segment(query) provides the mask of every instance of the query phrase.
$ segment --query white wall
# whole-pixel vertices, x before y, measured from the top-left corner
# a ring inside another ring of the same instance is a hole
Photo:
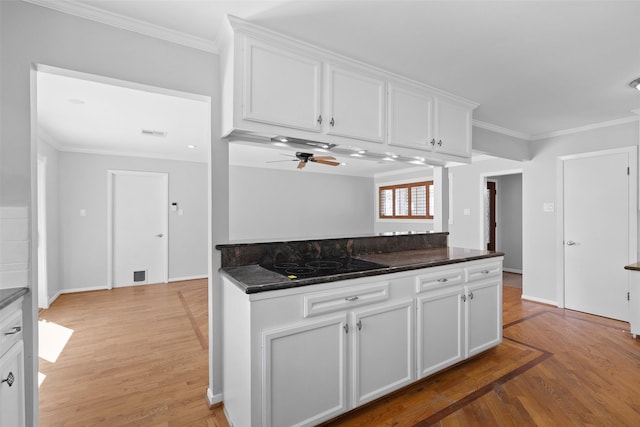
[[[64,152],[59,152],[59,198],[61,275],[64,291],[107,287],[107,224],[108,220],[107,203],[107,170],[125,170],[168,173],[169,179],[169,202],[177,202],[184,213],[182,217],[170,210],[168,239],[169,249],[169,280],[207,276],[207,196],[208,188],[206,163],[199,163],[130,157],[98,155]],[[82,208],[87,216],[81,217],[79,213]]]
[[[213,205],[212,243],[226,241],[227,196],[226,177],[228,167],[224,152],[226,144],[219,142],[219,101],[220,85],[219,56],[55,11],[20,1],[0,1],[0,92],[0,107],[2,114],[0,121],[0,206],[24,206],[34,215],[36,203],[35,192],[36,138],[32,130],[31,103],[35,95],[31,90],[32,68],[34,64],[44,64],[164,88],[193,93],[211,97],[212,185],[216,194],[217,204]],[[27,313],[25,327],[25,369],[27,373],[27,425],[37,425],[37,330],[37,289],[31,285],[37,282],[36,250],[32,244],[30,257],[30,291],[25,302]],[[220,282],[215,278],[211,285],[210,300],[213,306],[212,311],[211,343],[213,348],[220,349]],[[211,355],[212,370],[209,374],[212,396],[221,394],[221,357]],[[217,271],[220,259],[211,259],[210,271]],[[31,242],[35,233],[33,215],[30,224]]]
[[[378,209],[378,188],[381,186],[423,181],[433,180],[433,168],[429,167],[421,167],[419,168],[413,167],[404,172],[379,174],[374,177],[374,185],[372,191],[374,198],[372,206],[374,213],[374,232],[377,233],[403,231],[425,231],[434,229],[434,219],[413,220],[397,219],[380,219]]]
[[[298,170],[286,171],[238,166],[230,166],[229,177],[229,210],[230,214],[229,227],[230,239],[234,241],[246,241],[321,238],[359,235],[372,233],[374,197],[371,178],[324,174]]]
[[[450,226],[449,245],[454,246],[482,249],[482,209],[481,198],[482,180],[488,176],[499,175],[504,171],[522,169],[522,181],[523,203],[522,207],[523,247],[523,297],[556,305],[558,300],[557,268],[557,250],[563,238],[556,228],[557,222],[556,212],[543,212],[543,203],[553,203],[557,205],[557,160],[559,156],[638,145],[639,134],[637,121],[623,124],[555,137],[531,143],[532,160],[524,162],[500,159],[494,159],[463,166],[451,168],[453,191],[453,207],[452,214],[453,222]],[[465,209],[469,209],[469,215],[465,215]]]
[[[522,188],[522,174],[514,174],[495,177],[497,184],[497,218],[499,234],[497,240],[497,250],[505,253],[503,265],[504,269],[513,272],[522,272]]]
[[[59,207],[58,200],[60,192],[58,182],[59,160],[58,152],[54,147],[41,140],[38,143],[38,155],[46,159],[46,214],[47,266],[47,300],[51,301],[53,297],[57,295],[62,288],[60,264],[61,257],[60,250],[59,221]]]

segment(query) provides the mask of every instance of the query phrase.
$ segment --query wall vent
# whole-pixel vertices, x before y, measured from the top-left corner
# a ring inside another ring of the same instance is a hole
[[[166,131],[162,131],[147,129],[142,129],[141,132],[144,135],[160,137],[166,137],[167,133]]]
[[[147,271],[145,270],[141,271],[134,271],[133,274],[133,279],[134,283],[139,282],[146,282],[146,279]]]

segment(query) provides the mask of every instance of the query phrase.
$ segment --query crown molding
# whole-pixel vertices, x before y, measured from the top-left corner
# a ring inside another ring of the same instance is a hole
[[[71,0],[22,0],[29,3],[104,24],[163,40],[211,53],[219,54],[219,50],[217,44],[209,40],[164,27],[144,21],[107,11],[85,3],[81,3]]]
[[[534,135],[531,141],[534,141],[566,135],[576,133],[582,132],[608,127],[629,123],[638,121],[640,117],[635,116],[628,117],[617,119],[569,129],[558,131],[542,134]],[[640,110],[635,110],[632,112],[640,112]]]
[[[499,126],[484,122],[475,119],[471,122],[473,126],[494,132],[513,137],[525,140],[532,140],[533,136],[529,134],[522,132],[516,131]]]

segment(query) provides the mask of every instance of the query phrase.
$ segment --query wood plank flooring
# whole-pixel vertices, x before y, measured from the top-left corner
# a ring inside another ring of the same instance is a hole
[[[505,282],[503,310],[504,343],[468,362],[431,377],[380,400],[324,424],[330,426],[542,426],[633,426],[640,425],[640,342],[631,338],[627,323],[521,300],[521,289]],[[41,372],[48,375],[40,389],[41,426],[227,426],[221,406],[209,411],[204,398],[208,376],[206,280],[64,295],[39,316],[75,330],[56,364],[41,360]]]

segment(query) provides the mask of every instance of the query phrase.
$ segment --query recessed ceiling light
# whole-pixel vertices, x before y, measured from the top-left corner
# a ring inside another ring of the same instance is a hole
[[[350,154],[350,156],[355,157],[363,157],[362,154],[356,153],[352,153],[354,154]]]
[[[191,149],[195,149],[197,146],[192,144],[188,144],[190,145],[187,145],[187,148]]]
[[[74,98],[69,98],[67,101],[72,104],[78,105],[82,105],[85,104],[85,101],[80,99]]]

